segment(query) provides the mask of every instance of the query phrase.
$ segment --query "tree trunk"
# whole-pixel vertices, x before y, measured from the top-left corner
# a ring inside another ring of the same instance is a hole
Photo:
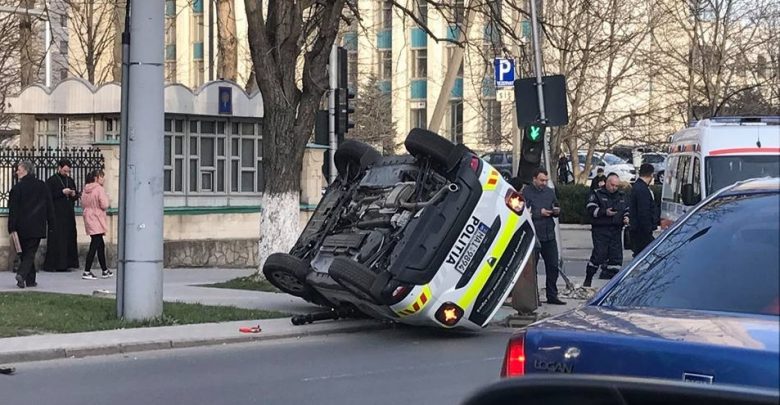
[[[122,33],[124,30],[126,7],[126,0],[117,0],[115,6],[113,18],[113,23],[114,37],[112,53],[113,60],[112,63],[112,76],[114,82],[121,82],[122,62]]]
[[[217,0],[218,38],[218,53],[219,57],[217,74],[219,78],[233,81],[237,81],[237,51],[236,18],[235,13],[234,0]]]
[[[32,31],[32,18],[27,14],[23,13],[19,15],[20,21],[19,43],[20,61],[20,84],[22,89],[35,83],[39,67],[35,52],[34,35]],[[34,131],[35,127],[35,119],[33,115],[22,114],[20,122],[20,146],[25,147],[30,147],[34,146],[35,135]],[[23,0],[19,3],[21,8],[35,8],[35,0]]]

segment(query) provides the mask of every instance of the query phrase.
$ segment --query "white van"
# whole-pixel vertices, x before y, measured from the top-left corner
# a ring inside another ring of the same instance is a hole
[[[780,177],[780,117],[716,117],[699,121],[695,126],[681,130],[671,137],[663,183],[661,214],[662,222],[674,221],[683,215],[687,209],[718,190],[741,180],[763,177]]]

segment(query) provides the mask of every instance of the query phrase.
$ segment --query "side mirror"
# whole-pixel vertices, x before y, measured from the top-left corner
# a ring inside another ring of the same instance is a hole
[[[682,184],[681,195],[683,204],[690,206],[697,204],[701,199],[699,195],[695,195],[694,192],[693,184]]]

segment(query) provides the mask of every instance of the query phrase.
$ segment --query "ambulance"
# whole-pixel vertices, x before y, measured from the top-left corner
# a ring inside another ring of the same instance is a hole
[[[780,115],[769,117],[717,117],[701,120],[691,127],[683,129],[671,137],[662,188],[661,220],[663,225],[667,225],[684,215],[689,209],[708,196],[725,187],[745,179],[768,177],[780,177]]]

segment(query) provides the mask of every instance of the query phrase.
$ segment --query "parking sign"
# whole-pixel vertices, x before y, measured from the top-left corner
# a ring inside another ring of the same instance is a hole
[[[513,59],[495,58],[494,61],[494,69],[495,83],[496,87],[510,87],[514,85],[515,75],[515,65]]]

